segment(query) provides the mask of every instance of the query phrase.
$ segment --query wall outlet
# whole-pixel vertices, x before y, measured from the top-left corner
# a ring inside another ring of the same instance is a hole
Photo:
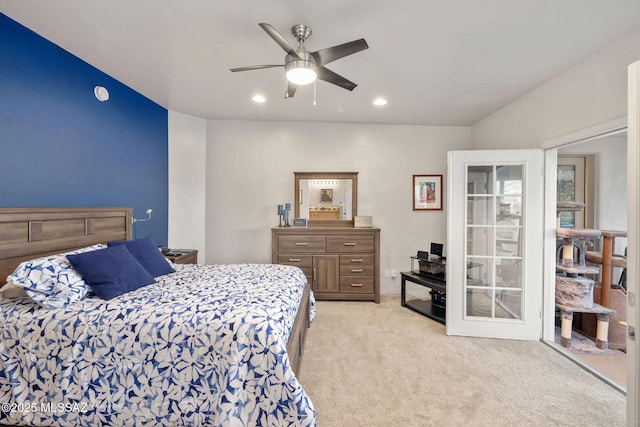
[[[388,269],[387,268],[384,272],[384,277],[387,278],[391,277],[390,274],[390,270]]]
[[[395,278],[396,276],[396,270],[394,269],[393,268],[390,272],[392,278]]]

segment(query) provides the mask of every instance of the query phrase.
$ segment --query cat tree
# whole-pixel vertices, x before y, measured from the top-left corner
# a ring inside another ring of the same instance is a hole
[[[598,354],[609,353],[608,344],[609,315],[616,311],[593,302],[594,280],[580,275],[599,273],[599,268],[586,265],[585,257],[586,251],[586,240],[592,238],[600,238],[601,230],[578,228],[564,228],[559,226],[559,218],[560,212],[581,210],[585,206],[581,203],[567,202],[557,202],[558,221],[556,232],[557,237],[562,239],[562,245],[558,245],[556,261],[556,288],[555,292],[556,306],[561,312],[560,342],[562,346],[566,347],[577,353],[594,353]],[[597,315],[596,339],[594,347],[592,341],[580,340],[572,340],[573,313],[593,313]]]

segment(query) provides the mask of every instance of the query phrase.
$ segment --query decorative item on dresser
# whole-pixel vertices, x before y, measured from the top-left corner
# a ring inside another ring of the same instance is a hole
[[[291,208],[291,204],[289,203],[283,204],[285,205],[280,204],[278,205],[279,227],[290,227],[291,225],[289,221],[290,216],[289,212]]]
[[[371,300],[380,303],[380,229],[376,227],[367,228],[317,227],[303,229],[297,228],[279,228],[272,228],[272,263],[277,264],[295,265],[302,269],[311,285],[316,299],[339,300]]]

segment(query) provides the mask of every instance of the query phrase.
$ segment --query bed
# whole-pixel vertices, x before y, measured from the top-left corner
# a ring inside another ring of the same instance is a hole
[[[90,293],[69,304],[43,307],[37,298],[23,297],[1,299],[0,374],[0,424],[35,425],[219,425],[224,426],[275,425],[315,426],[316,416],[313,405],[295,375],[299,367],[307,328],[310,322],[310,290],[302,271],[294,267],[266,264],[236,264],[232,265],[172,265],[173,272],[155,277],[154,283],[106,300]],[[0,212],[0,277],[7,277],[24,261],[107,242],[131,239],[131,208],[90,208],[24,209],[2,208]]]

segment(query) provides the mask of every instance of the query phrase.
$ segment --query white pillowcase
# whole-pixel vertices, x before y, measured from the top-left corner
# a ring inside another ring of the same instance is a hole
[[[107,248],[102,243],[87,247],[66,253],[52,255],[23,262],[18,267],[12,274],[7,277],[7,284],[22,287],[26,293],[35,301],[47,308],[60,307],[76,302],[83,298],[90,290],[89,286],[72,266],[65,255],[87,252]]]

